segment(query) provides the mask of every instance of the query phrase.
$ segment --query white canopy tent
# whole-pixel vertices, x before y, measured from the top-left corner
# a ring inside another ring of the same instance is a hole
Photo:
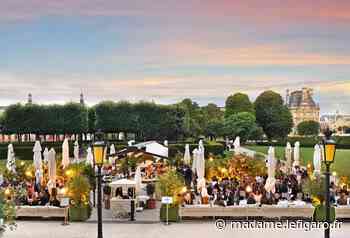
[[[62,165],[64,169],[68,167],[70,163],[69,152],[69,145],[68,138],[65,138],[63,143],[62,146]]]
[[[314,175],[316,176],[321,174],[321,158],[322,154],[321,153],[321,149],[320,145],[316,144],[314,147],[313,161],[314,169]]]
[[[14,172],[15,172],[16,167],[15,162],[15,158],[14,149],[12,144],[10,144],[8,145],[7,160],[6,167],[9,171]]]
[[[189,144],[186,144],[185,147],[184,159],[184,163],[188,165],[191,163],[191,159],[190,148]]]
[[[123,192],[123,194],[127,194],[129,188],[136,188],[136,182],[135,180],[121,179],[119,180],[113,181],[110,185],[112,189],[112,193],[114,197],[115,195],[115,190],[120,187],[122,188]]]
[[[267,162],[268,178],[267,178],[265,186],[265,190],[268,192],[275,192],[275,185],[276,181],[275,176],[276,165],[275,152],[274,148],[271,146],[270,146],[268,151]]]
[[[157,155],[168,158],[168,147],[165,146],[155,141],[146,141],[148,142],[144,142],[133,145],[135,147],[139,149],[145,149],[146,152],[149,153],[156,155]]]
[[[294,146],[293,161],[294,159],[293,166],[293,167],[301,165],[300,164],[300,142],[298,141],[296,142],[295,142]]]

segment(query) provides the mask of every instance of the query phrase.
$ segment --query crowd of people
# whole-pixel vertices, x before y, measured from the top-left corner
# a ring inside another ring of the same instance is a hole
[[[312,203],[312,195],[304,191],[303,186],[309,178],[308,173],[306,169],[297,167],[291,174],[285,174],[281,172],[276,178],[275,187],[270,191],[266,191],[265,186],[267,176],[262,177],[258,176],[252,179],[244,179],[227,178],[227,177],[219,179],[216,177],[211,178],[204,189],[199,189],[195,186],[188,186],[188,191],[183,196],[183,205],[210,204],[210,205],[225,206],[260,205],[275,205],[283,207],[287,207],[292,205],[299,206],[304,206]],[[331,192],[331,201],[334,205],[343,206],[350,205],[350,196],[347,186],[339,187],[332,181],[330,190]],[[182,172],[188,185],[190,177],[186,172]],[[190,170],[184,169],[184,171],[188,171]]]
[[[63,193],[63,184],[59,181],[57,181],[56,187],[50,189],[46,186],[43,186],[35,182],[35,180],[17,181],[15,180],[9,181],[3,178],[0,185],[3,188],[8,199],[14,200],[15,204],[19,206],[51,206],[60,207],[60,200],[59,198],[61,193]]]

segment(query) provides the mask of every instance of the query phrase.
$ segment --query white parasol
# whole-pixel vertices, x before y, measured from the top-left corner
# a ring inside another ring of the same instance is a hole
[[[285,155],[286,161],[287,171],[290,172],[292,165],[292,148],[290,143],[288,141],[285,149]]]
[[[88,147],[87,151],[86,164],[91,165],[93,168],[94,160],[93,154],[92,152],[92,148],[90,147]]]
[[[275,152],[274,148],[271,146],[270,145],[268,152],[267,161],[268,177],[266,181],[265,188],[266,191],[269,192],[275,192],[275,185],[276,181],[275,176],[276,165]]]
[[[301,165],[300,164],[300,142],[298,141],[296,142],[295,142],[294,146],[293,161],[294,159],[293,166],[293,167]]]
[[[191,161],[190,147],[189,144],[186,144],[185,146],[184,161],[185,164],[189,165]]]
[[[35,171],[38,170],[42,170],[42,153],[41,155],[42,148],[39,141],[36,141],[33,149],[33,160]]]
[[[234,151],[236,155],[240,153],[240,138],[241,137],[237,136],[234,141],[233,146],[234,144]]]
[[[12,144],[10,144],[8,145],[7,160],[6,167],[9,171],[14,172],[15,172],[16,167],[15,164],[15,158],[14,149]]]
[[[75,161],[79,161],[79,144],[77,140],[76,140],[74,144],[74,152],[73,150],[74,159]]]
[[[44,159],[44,163],[48,163],[48,161],[49,151],[47,147],[45,147],[43,154]]]
[[[317,176],[315,175],[320,175],[321,173],[321,148],[317,143],[314,147],[313,161],[314,167],[314,175]]]
[[[67,168],[70,163],[69,152],[69,143],[67,138],[65,138],[63,143],[62,146],[62,165],[64,169]]]

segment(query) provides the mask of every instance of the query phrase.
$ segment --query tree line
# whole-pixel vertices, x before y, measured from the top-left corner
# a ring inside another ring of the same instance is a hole
[[[225,110],[212,103],[202,106],[188,98],[178,103],[170,105],[161,105],[149,102],[132,103],[125,101],[103,101],[91,107],[78,103],[69,103],[61,105],[14,104],[9,106],[0,117],[0,129],[3,134],[15,134],[19,136],[27,134],[50,135],[94,133],[98,130],[108,133],[134,133],[137,139],[144,140],[153,139],[162,140],[160,139],[174,140],[192,138],[203,136],[213,139],[220,137],[231,137],[240,136],[243,141],[250,139],[260,139],[264,134],[268,139],[283,138],[290,133],[293,126],[292,116],[279,94],[272,91],[265,91],[256,98],[255,102],[251,102],[248,96],[242,93],[233,94],[226,99]]]

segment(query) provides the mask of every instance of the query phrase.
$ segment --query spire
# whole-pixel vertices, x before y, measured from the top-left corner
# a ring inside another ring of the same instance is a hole
[[[30,92],[28,95],[28,99],[27,103],[30,104],[32,104],[32,95]]]
[[[85,104],[84,99],[83,91],[82,93],[81,91],[80,98],[80,104],[84,105]]]

